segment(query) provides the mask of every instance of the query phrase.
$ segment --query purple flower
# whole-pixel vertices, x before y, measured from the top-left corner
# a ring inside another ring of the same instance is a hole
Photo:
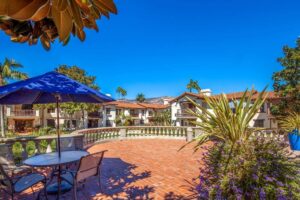
[[[265,180],[271,182],[273,181],[273,178],[268,176],[265,176]]]
[[[253,174],[252,177],[255,181],[257,181],[259,177],[255,174]]]
[[[261,200],[265,200],[266,198],[266,194],[263,188],[261,188],[259,194],[259,199]]]
[[[277,200],[286,200],[288,199],[284,196],[283,191],[284,190],[278,189],[277,188],[276,193]]]
[[[282,182],[278,181],[276,183],[279,187],[283,187],[284,185]]]

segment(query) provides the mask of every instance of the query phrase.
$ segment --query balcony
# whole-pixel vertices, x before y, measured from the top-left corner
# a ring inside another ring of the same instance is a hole
[[[139,113],[130,113],[130,116],[133,118],[139,118]]]
[[[175,116],[178,118],[189,118],[193,119],[198,118],[188,112],[188,109],[181,109],[183,110],[178,110],[176,114],[175,112]],[[195,112],[196,110],[194,109],[190,109]]]
[[[102,118],[103,117],[102,113],[98,112],[90,112],[92,113],[88,113],[88,117],[91,118]]]
[[[11,111],[10,114],[6,115],[9,117],[9,116],[14,117],[34,117],[38,116],[38,113],[34,110],[13,110],[15,111]]]

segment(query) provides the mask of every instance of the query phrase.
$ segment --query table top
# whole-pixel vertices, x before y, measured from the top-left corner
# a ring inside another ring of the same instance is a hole
[[[81,157],[88,155],[89,153],[85,151],[63,151],[62,153],[61,151],[61,156],[59,159],[58,152],[54,152],[50,153],[42,154],[28,158],[22,163],[29,166],[38,167],[42,167],[53,166],[62,165],[70,163],[75,162],[81,159]]]

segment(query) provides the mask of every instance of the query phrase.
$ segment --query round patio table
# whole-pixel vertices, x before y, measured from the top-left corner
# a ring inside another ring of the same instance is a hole
[[[47,192],[50,194],[57,194],[59,199],[61,191],[62,192],[69,191],[72,187],[70,184],[65,181],[61,181],[61,166],[73,163],[78,161],[84,156],[88,155],[88,152],[84,151],[64,151],[60,153],[62,154],[60,158],[57,152],[42,154],[28,158],[23,163],[26,165],[33,167],[53,167],[58,166],[57,181],[57,183],[52,184],[48,186],[47,187]],[[51,177],[52,181],[53,177]]]

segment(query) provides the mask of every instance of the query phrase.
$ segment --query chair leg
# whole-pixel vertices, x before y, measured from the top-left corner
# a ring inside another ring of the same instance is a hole
[[[44,195],[46,200],[48,200],[47,193],[47,185],[45,180],[44,187]]]
[[[77,200],[77,184],[76,180],[74,180],[73,189],[73,199],[76,200]]]
[[[100,192],[102,192],[102,188],[101,179],[100,172],[97,178],[98,178],[98,181]]]

